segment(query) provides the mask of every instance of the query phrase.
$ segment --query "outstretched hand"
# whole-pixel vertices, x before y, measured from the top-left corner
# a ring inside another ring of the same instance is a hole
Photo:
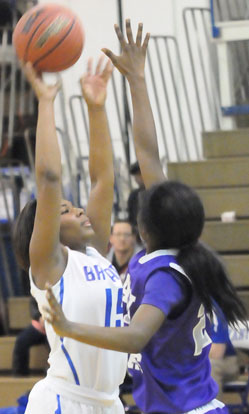
[[[49,100],[53,101],[55,98],[58,91],[61,86],[61,82],[59,81],[54,85],[47,85],[42,79],[41,74],[37,73],[36,71],[30,62],[27,63],[22,65],[22,69],[27,79],[31,85],[38,100]]]
[[[146,53],[150,36],[148,32],[142,44],[142,40],[143,24],[139,23],[136,37],[136,41],[134,41],[131,27],[129,18],[126,21],[126,28],[127,42],[117,24],[114,27],[122,49],[122,52],[120,56],[116,55],[108,49],[105,48],[101,50],[111,59],[113,64],[129,81],[131,77],[144,77],[144,70]]]
[[[47,282],[46,287],[46,297],[48,301],[50,307],[43,307],[44,313],[45,313],[44,318],[46,321],[52,325],[54,330],[58,335],[62,337],[66,334],[69,321],[66,319],[64,314],[60,305],[57,301],[52,291],[51,287]]]
[[[104,58],[105,58],[103,54],[99,59],[96,68],[95,73],[93,73],[93,61],[91,57],[88,61],[86,74],[82,76],[80,80],[82,92],[82,94],[88,106],[94,106],[99,107],[104,105],[107,93],[107,85],[110,78],[113,70],[113,66],[109,58],[103,69],[102,69]]]

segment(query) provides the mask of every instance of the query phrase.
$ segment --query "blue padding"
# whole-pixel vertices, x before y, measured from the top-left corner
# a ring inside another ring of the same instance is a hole
[[[5,235],[4,237],[3,235],[3,240],[5,249],[8,266],[11,277],[11,281],[13,289],[13,292],[15,296],[21,295],[21,288],[18,269],[15,256],[14,253],[11,239],[11,235]]]
[[[2,294],[4,298],[7,298],[9,295],[8,285],[6,279],[6,275],[5,270],[4,261],[1,249],[0,250],[0,279]]]
[[[238,106],[221,107],[223,117],[224,116],[229,116],[244,115],[249,114],[249,105],[236,105]]]
[[[214,7],[213,0],[210,0],[210,7],[211,17],[212,31],[212,35],[214,38],[218,38],[220,35],[220,30],[215,24]]]
[[[30,171],[29,167],[22,167],[13,166],[9,167],[1,167],[0,170],[2,175],[8,176],[12,176],[12,174],[16,175],[21,176],[22,174],[23,173],[29,176],[30,175]]]

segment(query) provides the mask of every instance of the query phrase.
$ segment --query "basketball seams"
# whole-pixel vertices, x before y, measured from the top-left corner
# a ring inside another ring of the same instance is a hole
[[[75,24],[76,19],[74,18],[72,23],[68,30],[60,40],[49,50],[37,59],[34,61],[33,66],[36,67],[36,65],[42,61],[45,58],[50,55],[53,51],[59,47],[62,42],[63,44],[63,42],[69,34],[73,28]]]
[[[50,16],[51,15],[47,15],[39,24],[34,30],[30,37],[25,49],[24,55],[23,57],[25,62],[27,61],[28,51],[28,50],[33,39],[35,35],[41,26]]]

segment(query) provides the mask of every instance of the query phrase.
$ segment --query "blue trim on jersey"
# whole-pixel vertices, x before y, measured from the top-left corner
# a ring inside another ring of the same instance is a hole
[[[75,368],[73,363],[68,352],[65,347],[63,343],[63,338],[60,338],[62,343],[61,344],[62,351],[63,351],[67,359],[69,365],[72,371],[75,381],[76,384],[79,385],[80,385],[79,379]]]
[[[107,288],[106,291],[106,305],[105,322],[105,327],[110,327],[111,318],[112,300],[112,292],[111,288]]]
[[[214,1],[212,0],[210,0],[210,9],[211,17],[212,31],[212,35],[215,39],[216,38],[220,37],[220,28],[216,26],[215,22],[214,9],[214,3],[213,5]]]
[[[60,282],[60,305],[62,306],[64,294],[64,277],[61,277]]]
[[[65,355],[69,365],[72,371],[75,381],[76,384],[79,385],[81,385],[80,384],[76,369],[75,368],[70,356],[63,343],[64,338],[62,337],[60,337],[61,344],[61,348]],[[62,306],[64,295],[64,278],[62,277],[60,281],[60,305]],[[61,412],[57,413],[60,414],[60,413]]]
[[[61,414],[61,408],[60,395],[57,394],[57,408],[55,412],[55,414]]]

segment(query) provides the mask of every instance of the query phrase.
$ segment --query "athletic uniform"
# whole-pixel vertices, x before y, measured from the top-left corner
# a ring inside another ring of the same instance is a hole
[[[223,314],[219,308],[219,314],[214,313],[213,318],[213,322],[212,326],[211,335],[210,334],[213,343],[220,344],[226,344],[226,348],[224,356],[225,357],[235,356],[236,352],[232,344],[229,336],[229,332],[228,325]]]
[[[212,370],[212,376],[215,380],[219,386],[219,391],[218,398],[223,399],[223,384],[228,381],[233,381],[237,379],[239,375],[239,364],[238,357],[229,337],[229,333],[228,324],[223,313],[216,303],[215,307],[215,311],[213,314],[213,321],[211,335],[212,342],[215,344],[221,344],[225,347],[224,355],[217,358],[212,358],[212,352],[210,358]]]
[[[133,395],[137,405],[145,413],[166,413],[170,414],[187,413],[221,413],[228,413],[227,408],[220,402],[215,399],[218,389],[217,385],[210,375],[210,365],[208,356],[211,342],[208,332],[210,332],[210,322],[205,313],[204,308],[191,286],[190,280],[176,261],[176,251],[170,250],[159,250],[147,255],[142,251],[132,258],[124,286],[125,321],[127,324],[141,304],[147,304],[159,308],[167,317],[158,331],[152,338],[140,354],[131,354],[128,363],[129,370],[133,377]]]
[[[26,414],[86,414],[119,414],[125,412],[119,398],[119,384],[123,382],[127,365],[127,356],[123,353],[102,349],[82,343],[69,338],[60,338],[54,331],[52,326],[45,322],[46,331],[51,350],[48,361],[50,365],[45,379],[36,384],[30,394]],[[98,253],[94,248],[88,247],[85,254],[68,249],[68,262],[64,273],[61,278],[52,288],[54,295],[60,304],[67,319],[77,323],[84,323],[97,326],[123,326],[122,289],[122,285],[118,274],[110,262]],[[42,307],[47,304],[45,291],[37,288],[34,283],[30,273],[31,292],[37,301],[41,314],[45,313]]]

